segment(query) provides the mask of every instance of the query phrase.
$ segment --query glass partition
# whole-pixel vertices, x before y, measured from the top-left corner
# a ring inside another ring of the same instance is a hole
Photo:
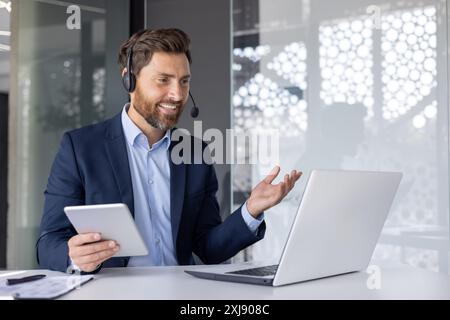
[[[265,0],[242,1],[233,0],[233,93],[232,112],[234,130],[245,133],[253,128],[280,130],[280,163],[283,174],[297,168],[305,174],[286,200],[265,213],[268,230],[265,238],[234,260],[278,260],[285,242],[311,169],[331,169],[401,171],[404,177],[373,257],[377,260],[396,261],[435,271],[448,272],[448,219],[449,215],[448,168],[448,82],[447,21],[446,2],[437,0],[400,2],[375,1],[308,1],[281,0],[276,2]],[[232,185],[235,207],[248,196],[251,188],[263,178],[268,168],[258,165],[233,165]]]
[[[119,45],[128,38],[129,28],[129,1],[84,0],[74,1],[38,0],[21,0],[12,2],[12,80],[10,109],[9,174],[8,245],[8,268],[31,268],[36,266],[35,242],[42,213],[44,193],[51,164],[56,153],[63,132],[85,125],[98,122],[113,114],[120,111],[127,99],[126,95],[121,89],[119,70],[116,63]]]

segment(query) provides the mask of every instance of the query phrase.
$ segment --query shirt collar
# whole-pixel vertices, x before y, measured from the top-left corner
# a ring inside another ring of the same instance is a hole
[[[124,106],[121,117],[124,133],[127,141],[131,146],[135,146],[139,139],[145,139],[148,146],[148,140],[144,134],[129,117],[127,112],[129,108],[130,104],[128,103]],[[152,146],[152,150],[158,147],[164,147],[166,150],[169,149],[171,142],[170,130],[167,130],[163,138],[162,138]]]

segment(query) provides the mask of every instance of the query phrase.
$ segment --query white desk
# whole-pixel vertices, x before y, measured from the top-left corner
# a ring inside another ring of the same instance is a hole
[[[204,268],[210,266],[182,266],[176,267],[120,268],[104,269],[90,282],[60,299],[133,299],[196,300],[238,300],[245,299],[249,300],[304,299],[450,299],[450,276],[443,274],[429,272],[407,266],[381,268],[381,288],[370,290],[367,286],[368,273],[363,272],[355,273],[311,281],[274,288],[263,286],[199,279],[182,272],[187,269]],[[22,276],[44,272],[49,275],[60,274],[56,272],[32,270],[14,276]],[[1,271],[0,279],[4,277],[9,271]]]

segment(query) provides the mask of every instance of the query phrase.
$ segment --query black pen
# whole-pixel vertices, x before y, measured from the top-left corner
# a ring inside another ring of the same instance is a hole
[[[46,275],[40,274],[38,275],[29,276],[21,278],[7,279],[6,283],[8,284],[6,285],[14,285],[29,282],[41,279],[45,277],[46,277]]]

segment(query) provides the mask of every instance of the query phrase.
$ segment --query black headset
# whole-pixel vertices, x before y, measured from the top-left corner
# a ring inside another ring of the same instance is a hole
[[[122,82],[125,89],[128,93],[132,93],[135,89],[136,85],[136,77],[133,72],[132,69],[133,46],[131,46],[128,52],[127,57],[126,71],[123,75],[122,78]],[[189,95],[193,103],[193,106],[191,110],[190,114],[192,118],[197,118],[199,114],[199,108],[196,106],[195,101],[190,91],[189,90]]]

